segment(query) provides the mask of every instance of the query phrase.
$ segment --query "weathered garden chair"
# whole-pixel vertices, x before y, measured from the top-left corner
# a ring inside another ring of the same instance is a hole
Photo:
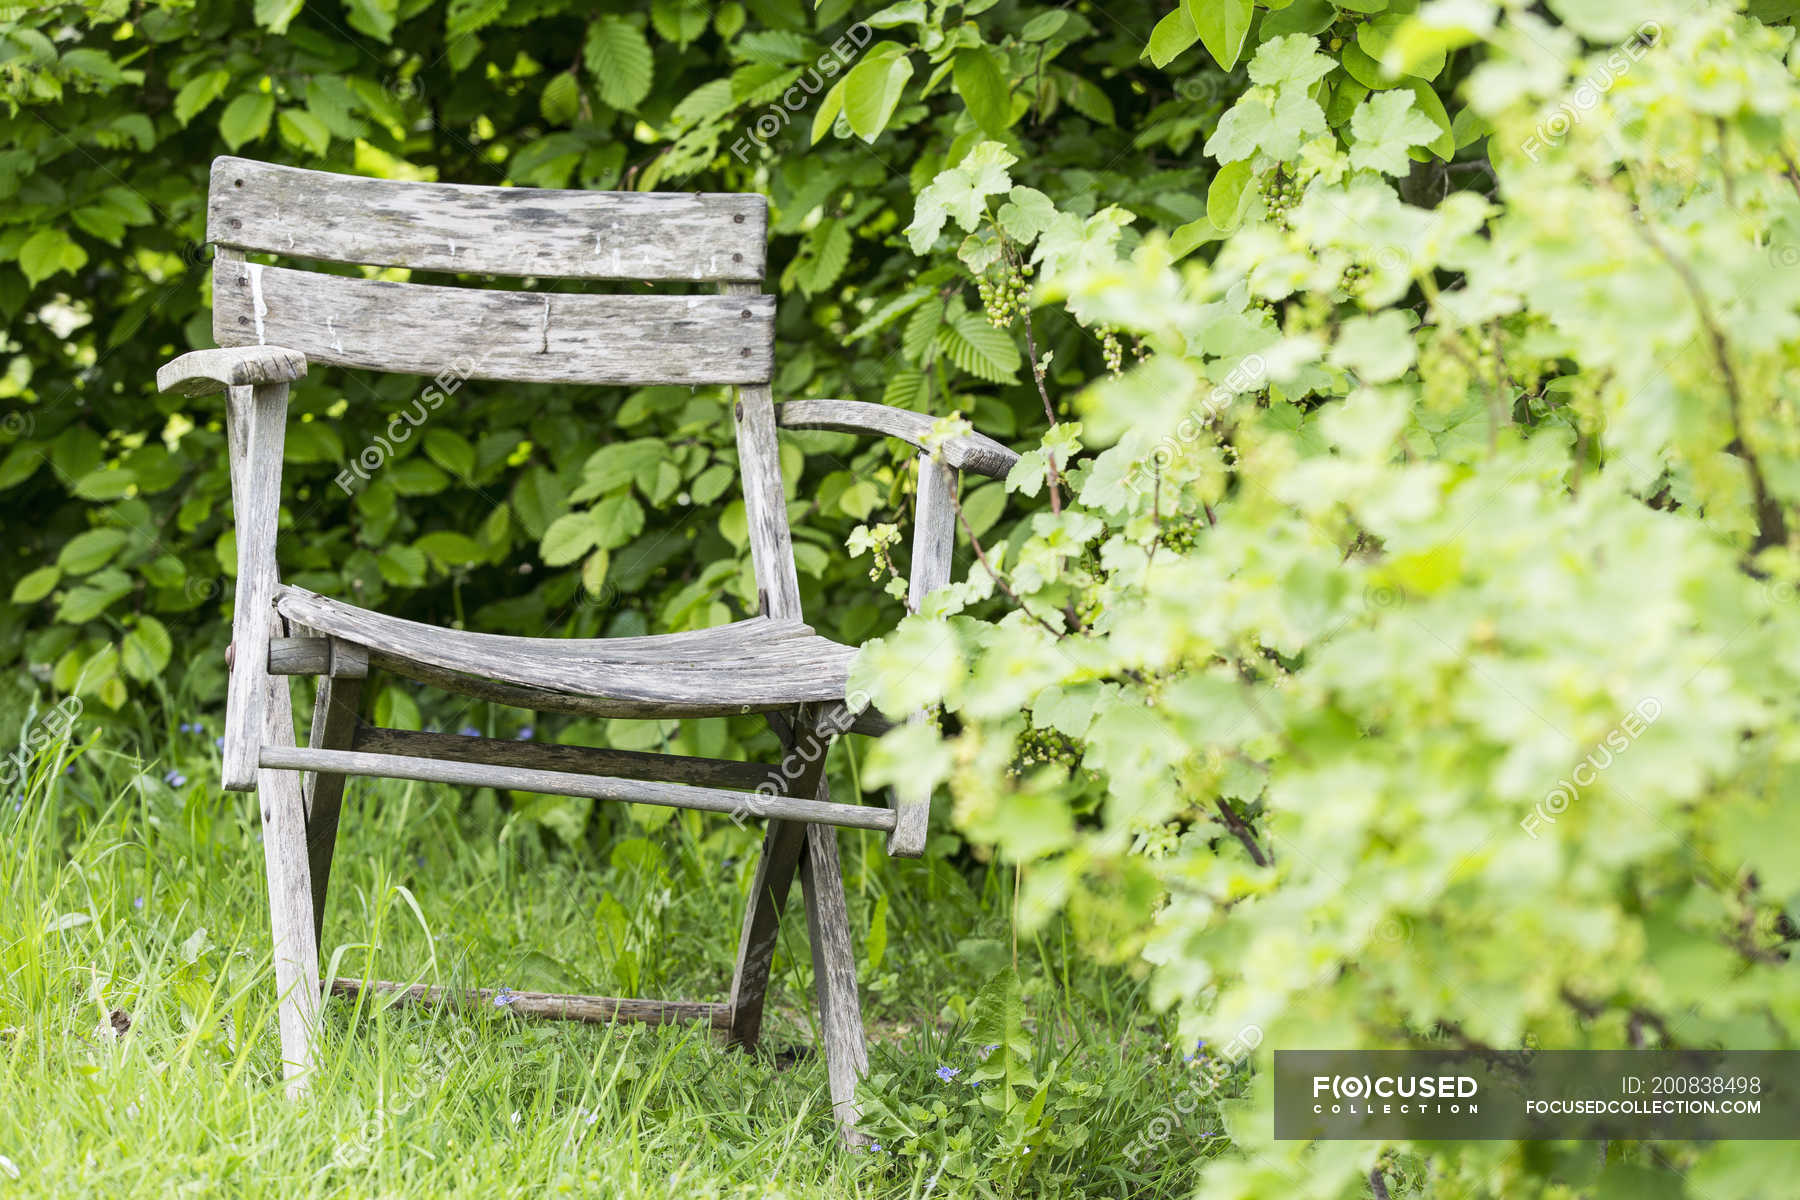
[[[515,1010],[593,1020],[708,1021],[732,1046],[756,1043],[779,919],[796,871],[802,878],[831,1096],[838,1121],[854,1137],[854,1085],[866,1062],[835,827],[883,830],[889,854],[922,854],[930,797],[900,797],[890,809],[829,801],[821,749],[835,731],[883,728],[881,717],[846,704],[847,668],[856,649],[827,640],[803,623],[777,450],[778,426],[868,432],[922,444],[930,419],[874,404],[827,400],[772,403],[774,298],[763,295],[767,203],[760,195],[587,192],[389,182],[220,158],[212,169],[207,234],[214,247],[214,336],[222,348],[185,354],[158,371],[159,388],[197,394],[225,389],[238,558],[222,786],[259,795],[274,938],[282,1049],[290,1092],[303,1090],[316,1053],[320,996],[318,945],[343,788],[351,774],[462,784],[754,815],[768,820],[727,1000],[705,1004],[520,993]],[[508,636],[441,629],[378,614],[280,582],[276,543],[288,387],[314,363],[435,376],[473,356],[473,378],[592,385],[735,385],[734,422],[761,610],[725,627],[666,635],[581,640]],[[372,728],[358,714],[370,667],[468,695],[535,710],[617,717],[663,718],[765,713],[788,751],[783,763],[767,765]],[[948,580],[957,469],[1003,475],[1017,456],[975,434],[920,457],[910,604]],[[544,294],[377,281],[250,263],[247,253],[472,275],[718,284],[719,295]],[[287,675],[320,676],[308,747],[296,747]],[[340,979],[325,990],[355,991],[357,983]]]

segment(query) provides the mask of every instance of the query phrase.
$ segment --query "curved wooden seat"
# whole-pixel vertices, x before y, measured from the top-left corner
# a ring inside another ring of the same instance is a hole
[[[592,639],[536,638],[452,630],[373,612],[293,586],[281,586],[275,593],[275,610],[286,620],[367,648],[370,664],[437,687],[534,710],[628,717],[724,715],[791,708],[798,703],[844,700],[849,666],[857,650],[818,635],[805,623],[757,617],[710,629],[663,635]]]

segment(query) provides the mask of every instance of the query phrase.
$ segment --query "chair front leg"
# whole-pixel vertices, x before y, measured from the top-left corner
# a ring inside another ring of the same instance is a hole
[[[284,1080],[290,1098],[305,1093],[318,1060],[320,975],[302,774],[289,770],[263,769],[256,771],[256,794],[261,819],[271,926]],[[260,740],[271,746],[293,747],[295,739],[289,678],[265,675],[263,694],[264,723]]]
[[[222,787],[243,792],[256,787],[268,686],[268,656],[272,622],[271,608],[277,583],[276,540],[279,515],[279,490],[287,404],[287,383],[228,388],[227,429],[238,553],[222,767]]]

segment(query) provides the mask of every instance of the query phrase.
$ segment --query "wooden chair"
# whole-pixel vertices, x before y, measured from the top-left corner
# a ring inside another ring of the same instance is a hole
[[[158,371],[158,388],[195,395],[225,389],[238,562],[222,770],[224,788],[257,793],[263,826],[285,1076],[290,1093],[303,1091],[317,1051],[320,992],[318,946],[343,788],[349,775],[495,787],[755,816],[768,821],[726,1001],[702,1004],[519,993],[514,1009],[589,1020],[708,1021],[730,1046],[756,1045],[780,915],[797,872],[802,882],[834,1115],[854,1141],[856,1080],[867,1068],[835,828],[882,830],[889,854],[917,857],[925,844],[929,796],[899,797],[890,808],[831,802],[824,776],[824,744],[846,728],[878,733],[887,722],[847,704],[846,677],[854,652],[804,625],[776,445],[778,426],[883,434],[922,446],[932,421],[923,415],[855,401],[772,402],[774,298],[763,294],[767,209],[761,195],[587,192],[395,182],[315,172],[226,157],[213,163],[207,231],[214,248],[214,349],[185,354]],[[477,379],[597,385],[729,385],[760,611],[730,625],[694,632],[608,639],[531,638],[442,629],[378,614],[280,582],[276,545],[288,387],[314,364],[438,376],[469,356]],[[756,764],[372,728],[358,714],[370,668],[479,698],[528,709],[609,717],[662,718],[762,712],[787,752],[781,764]],[[1017,456],[991,439],[970,434],[920,456],[909,605],[949,579],[958,470],[1003,476]],[[417,285],[253,264],[248,253],[469,275],[717,284],[718,295],[556,294]],[[308,746],[296,746],[287,676],[320,677]],[[357,983],[338,979],[325,991],[355,992]]]

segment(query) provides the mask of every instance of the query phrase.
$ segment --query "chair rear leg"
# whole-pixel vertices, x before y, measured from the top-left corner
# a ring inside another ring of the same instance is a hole
[[[319,967],[313,908],[313,891],[308,854],[305,803],[301,776],[293,771],[259,769],[255,793],[261,816],[278,996],[278,1016],[286,1092],[291,1098],[304,1094],[317,1061],[319,1029]],[[264,742],[270,745],[290,747],[295,743],[291,699],[287,678],[270,676],[266,683]]]
[[[807,838],[807,825],[796,821],[771,820],[768,825],[745,914],[729,1001],[730,1014],[726,1045],[754,1050],[760,1036],[765,999],[781,918]]]
[[[323,946],[323,924],[346,775],[314,771],[305,776],[306,839],[310,874],[315,946]],[[361,676],[320,676],[309,740],[314,749],[351,749],[365,681]]]
[[[807,827],[807,848],[801,867],[815,977],[815,988],[834,1115],[846,1144],[858,1147],[870,1140],[856,1128],[861,1113],[855,1094],[858,1082],[869,1071],[835,827],[812,825]]]

